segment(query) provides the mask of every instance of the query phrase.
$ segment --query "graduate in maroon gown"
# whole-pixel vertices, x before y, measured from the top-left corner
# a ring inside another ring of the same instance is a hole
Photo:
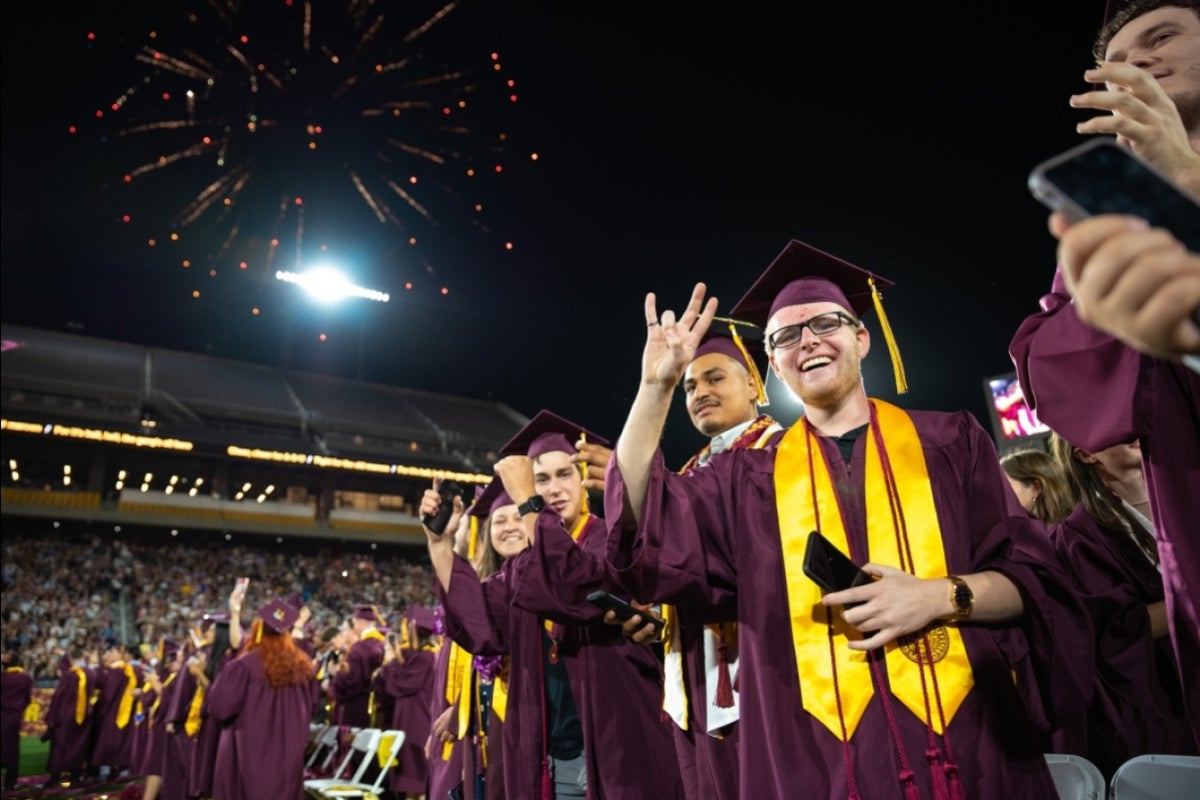
[[[354,609],[352,619],[354,634],[357,638],[343,658],[332,667],[328,685],[334,704],[334,720],[336,724],[360,728],[371,727],[374,708],[372,687],[375,672],[382,666],[386,644],[385,636],[379,629],[385,622],[377,607],[370,604],[357,604]]]
[[[1039,744],[1058,718],[1081,708],[1086,699],[1078,686],[1090,669],[1087,620],[1041,527],[1021,508],[1001,471],[993,441],[970,413],[908,412],[866,395],[860,365],[872,342],[860,319],[892,284],[799,241],[791,241],[731,314],[764,326],[771,369],[805,404],[805,414],[771,450],[734,450],[683,476],[667,471],[657,447],[675,387],[717,308],[699,283],[683,315],[658,311],[653,293],[645,301],[647,336],[640,387],[605,481],[610,560],[633,592],[644,599],[714,605],[736,593],[738,609],[741,797],[786,797],[800,792],[828,798],[976,798],[1053,797],[1056,791]],[[804,553],[810,531],[818,531],[872,576],[865,584],[826,593],[804,571]],[[880,317],[890,349],[896,354],[888,325]],[[897,357],[894,363],[901,391],[904,373]]]
[[[1160,229],[1150,229],[1143,221],[1116,215],[1100,215],[1073,226],[1059,214],[1050,219],[1051,230],[1059,239],[1058,264],[1049,293],[1040,300],[1041,311],[1025,318],[1008,347],[1024,394],[1041,421],[1072,443],[1090,452],[1137,440],[1141,445],[1149,502],[1153,511],[1170,633],[1194,736],[1200,744],[1200,545],[1194,520],[1200,488],[1200,376],[1195,276],[1200,258]],[[1095,42],[1096,67],[1089,80],[1097,89],[1071,97],[1071,104],[1096,115],[1079,123],[1079,133],[1112,136],[1200,201],[1200,116],[1193,44],[1200,33],[1200,9],[1166,2],[1150,9],[1142,5],[1116,11]]]
[[[1167,632],[1163,586],[1145,486],[1140,448],[1135,442],[1089,454],[1055,434],[1051,436],[1051,451],[1083,498],[1069,516],[1050,530],[1050,537],[1071,574],[1091,616],[1095,633],[1096,668],[1093,697],[1086,713],[1056,732],[1054,752],[1078,754],[1092,761],[1108,779],[1130,758],[1147,754],[1198,755],[1183,706],[1180,684]]]
[[[664,710],[675,723],[675,744],[686,796],[730,800],[738,798],[738,663],[736,605],[732,602],[723,607],[664,606]],[[688,415],[696,429],[710,440],[678,470],[683,473],[706,466],[712,458],[728,450],[769,447],[777,439],[783,428],[768,415],[758,410],[768,402],[762,377],[748,345],[761,347],[761,329],[721,319],[710,328],[685,370],[680,386],[684,394]]]
[[[292,643],[289,631],[296,618],[296,610],[279,599],[262,606],[249,631],[242,653],[223,668],[207,692],[210,718],[221,724],[212,800],[301,800],[305,795],[303,782],[304,760],[317,688],[312,660]]]
[[[111,638],[105,642],[95,683],[97,691],[93,712],[93,742],[90,765],[101,777],[118,776],[129,771],[132,765],[133,743],[136,727],[134,715],[136,699],[143,681],[140,668],[130,663],[125,644]]]
[[[201,646],[187,666],[199,689],[204,692],[200,708],[200,724],[187,773],[189,797],[211,798],[213,778],[221,725],[210,716],[208,690],[223,668],[236,657],[242,636],[241,622],[238,614],[220,611],[210,611],[203,616],[200,625]],[[240,612],[241,596],[234,603]]]
[[[17,649],[8,648],[3,652],[3,671],[0,675],[0,756],[0,764],[5,770],[3,786],[7,790],[14,789],[18,778],[20,767],[20,729],[24,714],[32,699],[33,679],[21,666]]]
[[[598,440],[592,433],[547,411],[542,411],[500,451],[503,458],[494,468],[510,498],[527,497],[518,506],[534,545],[505,562],[503,570],[482,584],[468,565],[453,557],[450,536],[427,532],[439,593],[445,606],[448,634],[476,656],[510,655],[510,673],[503,753],[506,792],[508,797],[669,798],[683,796],[670,731],[661,714],[661,665],[652,650],[625,637],[619,628],[604,623],[602,610],[585,600],[592,589],[620,590],[608,579],[603,556],[603,524],[586,507],[580,468],[570,460],[576,451],[568,437]],[[422,497],[421,515],[434,515],[442,505],[436,486]],[[456,498],[452,526],[462,512],[462,502]],[[633,757],[652,768],[629,768]]]
[[[187,797],[180,786],[173,795],[162,791],[166,758],[166,709],[171,703],[181,665],[180,661],[181,649],[177,643],[164,637],[159,643],[154,668],[146,671],[146,681],[138,701],[143,718],[139,723],[135,743],[135,773],[144,777],[142,800],[156,800],[159,796],[180,798]]]
[[[434,627],[433,610],[411,605],[405,612],[400,631],[392,646],[392,656],[386,660],[376,676],[376,698],[390,697],[390,716],[380,720],[380,728],[405,731],[405,739],[397,758],[398,764],[393,766],[386,779],[388,788],[401,797],[425,795],[428,784],[428,761],[425,755],[425,746],[430,734],[432,697],[436,652],[423,646]]]
[[[50,742],[47,762],[48,788],[58,785],[63,779],[74,785],[81,777],[86,767],[89,751],[92,707],[89,701],[94,680],[93,672],[87,667],[90,658],[98,658],[98,653],[86,651],[75,645],[60,663],[60,678],[52,696],[46,715],[47,732],[44,736]]]

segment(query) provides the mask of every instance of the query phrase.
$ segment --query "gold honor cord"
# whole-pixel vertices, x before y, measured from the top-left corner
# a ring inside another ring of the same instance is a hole
[[[846,740],[850,739],[873,695],[870,665],[864,653],[847,648],[849,638],[861,638],[861,634],[840,620],[830,623],[830,610],[821,605],[821,589],[804,575],[802,566],[807,533],[818,529],[837,547],[849,553],[848,541],[832,481],[819,446],[806,424],[796,424],[785,435],[776,452],[775,483],[790,616],[803,707],[840,739],[844,720]],[[873,400],[891,464],[899,504],[907,524],[907,541],[915,568],[908,570],[922,579],[947,575],[941,534],[921,443],[909,416],[902,410],[881,401]],[[901,566],[909,561],[899,550],[900,532],[894,528],[885,472],[872,430],[869,435],[865,481],[869,556],[874,563]],[[958,627],[951,625],[936,630],[944,633],[944,655],[936,664],[936,679],[946,723],[950,721],[973,685],[973,674]],[[885,655],[892,693],[937,733],[943,733],[940,714],[927,714],[921,673],[925,659],[911,660],[896,642],[887,645]],[[824,512],[819,527],[811,498]]]

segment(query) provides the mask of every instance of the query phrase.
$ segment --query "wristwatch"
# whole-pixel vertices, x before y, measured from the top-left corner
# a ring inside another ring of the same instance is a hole
[[[957,622],[969,619],[972,613],[975,600],[973,592],[965,580],[957,576],[951,575],[946,578],[951,583],[950,598],[954,611],[952,619]]]
[[[539,513],[545,506],[545,500],[539,495],[535,494],[522,503],[518,507],[518,514],[521,516],[531,513]]]

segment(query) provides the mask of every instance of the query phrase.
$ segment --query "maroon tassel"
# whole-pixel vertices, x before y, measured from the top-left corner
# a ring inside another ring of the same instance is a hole
[[[723,636],[717,648],[718,677],[714,701],[715,706],[721,708],[730,708],[734,704],[733,691],[727,655],[728,646]]]
[[[542,764],[541,791],[541,800],[554,800],[553,782],[548,757],[544,757]]]
[[[915,783],[915,773],[910,769],[903,769],[898,775],[900,782],[904,789],[904,794],[905,800],[920,800],[919,790]]]
[[[949,800],[949,793],[946,781],[947,777],[941,761],[941,750],[935,747],[931,747],[924,752],[928,763],[933,796],[933,800]]]
[[[944,772],[947,777],[949,786],[949,796],[950,800],[965,800],[965,791],[960,779],[957,763],[951,760],[947,760],[943,767]]]

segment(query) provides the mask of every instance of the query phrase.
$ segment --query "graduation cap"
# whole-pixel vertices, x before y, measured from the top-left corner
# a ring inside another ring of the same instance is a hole
[[[747,347],[747,341],[753,343],[762,341],[762,328],[750,323],[723,317],[714,317],[712,325],[705,334],[696,350],[693,360],[712,353],[719,353],[725,355],[742,364],[750,374],[756,387],[756,403],[761,407],[769,404],[764,381],[757,364]]]
[[[227,624],[231,622],[231,616],[229,612],[224,610],[214,609],[205,612],[201,619],[201,628],[207,628],[214,624],[220,623]]]
[[[588,441],[606,447],[612,447],[609,441],[562,417],[544,409],[539,412],[499,450],[499,456],[518,455],[525,455],[533,459],[550,452],[565,452],[572,455],[576,453],[575,442],[582,437]]]
[[[157,658],[160,665],[168,664],[175,658],[180,646],[178,643],[171,639],[165,637],[160,640],[157,653]]]
[[[376,606],[372,604],[358,604],[354,606],[353,614],[353,618],[366,620],[378,625],[384,625],[385,621]]]
[[[733,316],[764,327],[777,311],[790,306],[822,302],[832,302],[851,312],[860,319],[873,309],[878,314],[893,366],[898,394],[907,392],[907,382],[899,352],[882,304],[882,295],[895,287],[893,282],[798,240],[791,240],[729,313]]]
[[[434,610],[418,605],[409,605],[404,616],[416,631],[418,636],[427,636],[433,634],[437,627],[437,620]]]
[[[278,599],[273,599],[259,609],[257,616],[261,619],[264,627],[280,634],[288,632],[298,619],[298,611],[288,603]]]
[[[484,488],[480,496],[472,506],[469,513],[481,521],[487,520],[497,508],[507,505],[516,505],[517,501],[513,500],[504,490],[502,480],[497,476]]]

